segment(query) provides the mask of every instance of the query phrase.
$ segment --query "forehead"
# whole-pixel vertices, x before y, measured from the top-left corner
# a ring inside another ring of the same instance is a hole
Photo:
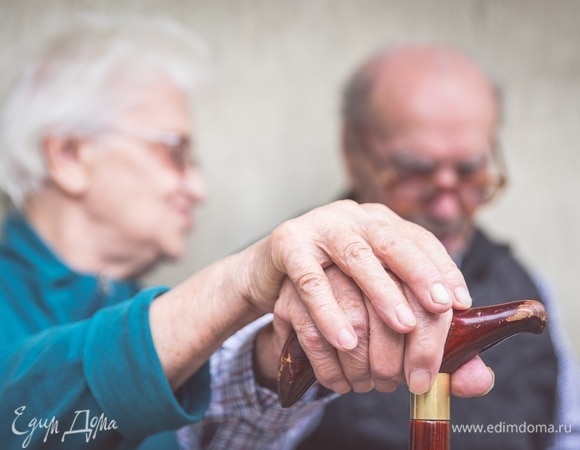
[[[445,156],[451,153],[476,153],[488,149],[496,139],[498,120],[498,108],[495,96],[490,84],[482,78],[459,73],[443,73],[421,74],[404,72],[395,74],[386,79],[379,80],[371,96],[371,106],[377,125],[393,147],[401,146],[417,152],[423,152],[430,156]]]
[[[188,99],[181,89],[167,78],[163,77],[157,77],[136,82],[121,83],[121,95],[126,97],[128,106],[121,112],[121,120],[136,125],[174,131],[187,131],[191,130],[192,114]]]

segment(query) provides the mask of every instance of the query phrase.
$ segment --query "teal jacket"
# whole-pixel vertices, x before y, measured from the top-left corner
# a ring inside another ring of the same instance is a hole
[[[0,447],[4,449],[136,449],[146,437],[201,420],[208,405],[210,397],[209,365],[205,364],[177,393],[172,392],[163,372],[153,345],[148,319],[149,307],[154,298],[167,290],[161,287],[140,290],[136,282],[104,279],[92,274],[76,273],[59,260],[19,213],[10,213],[5,221],[0,242]]]

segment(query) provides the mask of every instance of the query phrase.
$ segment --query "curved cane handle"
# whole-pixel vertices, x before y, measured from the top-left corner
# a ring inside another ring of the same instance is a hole
[[[541,333],[547,324],[547,315],[544,305],[538,301],[532,300],[522,300],[513,302],[483,307],[473,308],[462,311],[455,311],[446,341],[440,372],[451,373],[478,354],[494,346],[509,337],[522,332]],[[294,332],[286,342],[280,356],[279,362],[277,384],[279,401],[283,407],[292,406],[306,391],[315,382],[315,376],[311,365]]]

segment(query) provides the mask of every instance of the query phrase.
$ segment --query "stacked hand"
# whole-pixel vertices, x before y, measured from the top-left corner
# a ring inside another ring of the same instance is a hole
[[[257,369],[264,366],[264,376],[271,379],[277,366],[274,358],[294,328],[320,383],[340,394],[349,391],[364,392],[374,388],[386,392],[394,390],[398,384],[407,381],[411,392],[422,393],[428,389],[438,371],[453,309],[466,309],[472,304],[462,275],[438,240],[423,228],[402,219],[382,205],[359,205],[353,202],[342,201],[314,210],[277,228],[265,241],[270,258],[263,258],[269,264],[258,279],[252,298],[258,308],[266,310],[273,293],[280,289],[279,298],[275,304],[273,326],[262,331],[256,350]],[[483,395],[493,384],[493,373],[476,357],[452,376],[452,393],[461,396]]]

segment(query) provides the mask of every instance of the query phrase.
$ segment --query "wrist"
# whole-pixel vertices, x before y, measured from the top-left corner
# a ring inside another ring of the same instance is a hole
[[[246,293],[244,267],[247,262],[239,259],[237,255],[232,255],[202,270],[155,300],[151,305],[149,318],[154,344],[164,371],[173,389],[177,388],[198,369],[227,338],[263,314],[249,299]]]
[[[268,313],[273,312],[274,305],[279,296],[280,287],[286,274],[276,268],[273,260],[270,241],[270,236],[257,242],[236,255],[237,261],[233,264],[238,270],[239,276],[235,277],[237,283],[238,297],[244,300],[247,304],[248,308],[253,309],[261,315]]]

